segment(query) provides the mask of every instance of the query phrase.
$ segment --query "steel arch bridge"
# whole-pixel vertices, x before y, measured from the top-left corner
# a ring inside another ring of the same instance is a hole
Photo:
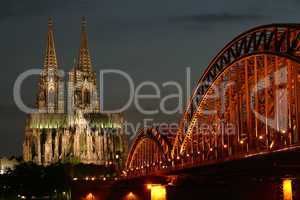
[[[279,150],[300,144],[299,118],[300,112],[300,24],[272,24],[257,27],[249,30],[235,38],[224,47],[213,59],[198,82],[196,87],[189,101],[179,126],[170,154],[171,166],[175,166],[191,163],[205,163],[209,161],[217,161]],[[129,157],[136,152],[137,143],[132,148]],[[142,142],[138,137],[134,143]]]
[[[163,165],[164,167],[167,162],[171,161],[170,157],[171,153],[171,145],[167,137],[160,133],[157,128],[141,128],[137,133],[136,139],[133,143],[126,162],[126,166],[127,172],[134,172],[138,171],[138,173],[142,174],[151,172],[160,169]]]

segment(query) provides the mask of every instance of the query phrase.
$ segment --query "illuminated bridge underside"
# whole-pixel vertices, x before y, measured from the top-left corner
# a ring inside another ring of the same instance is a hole
[[[169,143],[166,137],[159,133],[157,129],[153,128],[147,128],[143,129],[140,129],[135,140],[133,144],[126,163],[127,173],[134,172],[138,172],[142,174],[151,172],[161,168],[170,158],[171,145]]]
[[[247,155],[283,149],[300,144],[299,118],[300,114],[300,42],[300,24],[272,24],[251,29],[237,37],[222,49],[211,62],[198,82],[181,121],[170,154],[170,160],[162,159],[164,168],[174,168],[202,164],[243,157]],[[126,166],[139,171],[145,160],[131,159],[134,155],[130,155],[131,164]],[[143,146],[139,137],[131,150],[137,155],[138,145]]]

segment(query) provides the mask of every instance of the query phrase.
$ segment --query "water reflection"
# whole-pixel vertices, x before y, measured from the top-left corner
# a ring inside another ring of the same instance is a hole
[[[96,197],[91,193],[89,193],[85,196],[87,197],[82,198],[82,200],[96,200]]]
[[[136,195],[132,192],[130,192],[126,195],[125,200],[137,200],[138,199]]]

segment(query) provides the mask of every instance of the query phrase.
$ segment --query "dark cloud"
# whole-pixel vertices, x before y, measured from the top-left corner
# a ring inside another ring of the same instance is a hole
[[[20,111],[16,106],[12,105],[0,105],[0,107],[1,113],[5,114],[12,113],[20,113]]]
[[[59,1],[41,1],[37,0],[29,1],[11,0],[9,1],[5,1],[1,2],[0,13],[0,19],[3,19],[9,17],[17,17],[30,16],[46,12],[44,11],[55,9],[56,5]]]
[[[27,1],[19,0],[10,0],[8,1],[3,1],[1,2],[0,11],[0,19],[4,19],[10,17],[23,17],[27,16],[48,15],[53,13],[51,12],[56,12],[62,10],[75,11],[80,10],[85,11],[89,8],[90,4],[94,3],[94,1],[81,0],[77,1],[69,0],[25,0]]]
[[[172,17],[169,17],[169,22],[181,23],[190,22],[194,22],[199,23],[199,22],[203,23],[220,22],[235,21],[256,20],[260,20],[266,18],[267,18],[267,16],[256,14],[234,14],[226,13],[222,13],[220,14],[208,14],[192,15],[188,15]]]

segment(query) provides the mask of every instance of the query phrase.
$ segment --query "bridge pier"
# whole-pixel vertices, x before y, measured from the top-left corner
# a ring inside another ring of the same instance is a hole
[[[239,200],[241,199],[246,200],[266,200],[295,200],[300,199],[300,177],[286,178],[287,177],[263,176],[251,177],[247,176],[221,177],[217,173],[215,178],[208,178],[188,176],[179,176],[174,183],[175,184],[163,182],[150,182],[146,179],[142,181],[123,181],[116,183],[81,185],[72,189],[78,192],[72,192],[72,199],[75,200],[183,200],[207,199],[212,200],[226,199]]]
[[[288,179],[283,179],[282,183],[283,197],[284,200],[292,200],[293,198],[293,190],[292,179],[286,178]]]

